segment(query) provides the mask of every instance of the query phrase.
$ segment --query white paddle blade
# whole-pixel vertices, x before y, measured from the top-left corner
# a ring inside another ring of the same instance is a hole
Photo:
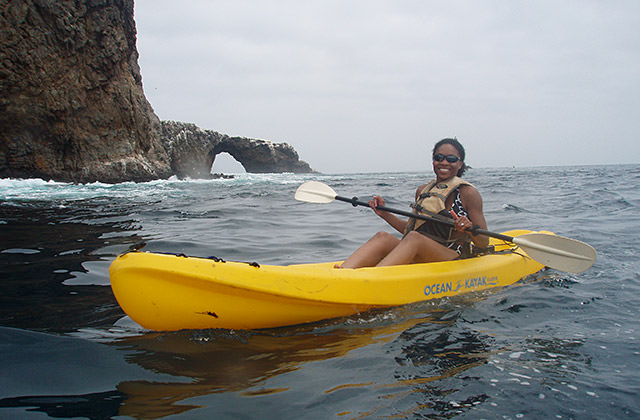
[[[337,194],[330,186],[318,181],[309,181],[299,186],[294,196],[296,200],[311,203],[319,203],[323,204],[333,202]]]
[[[562,271],[574,273],[580,273],[585,271],[592,266],[597,257],[597,252],[593,247],[585,243],[572,239],[554,235],[541,233],[531,233],[515,237],[513,242],[520,247],[533,259],[549,267]]]

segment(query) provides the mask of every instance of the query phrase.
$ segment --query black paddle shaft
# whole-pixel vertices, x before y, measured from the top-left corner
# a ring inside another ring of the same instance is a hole
[[[419,219],[429,221],[433,221],[450,226],[454,226],[454,220],[449,220],[436,218],[392,208],[380,205],[376,207],[379,210]],[[481,234],[498,239],[513,243],[514,238],[509,236],[484,230],[477,227],[469,229],[473,235]],[[357,197],[349,198],[339,196],[335,196],[335,200],[343,201],[351,204],[355,207],[359,206],[370,207],[369,202],[360,201]]]

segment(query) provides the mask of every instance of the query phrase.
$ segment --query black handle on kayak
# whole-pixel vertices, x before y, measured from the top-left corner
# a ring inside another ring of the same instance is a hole
[[[410,217],[427,221],[433,221],[453,227],[456,223],[452,220],[442,219],[423,215],[379,205],[380,206],[375,207],[379,210],[397,214],[403,216]],[[514,239],[513,237],[489,231],[475,227],[475,228],[467,229],[474,235],[480,234],[512,243]],[[356,197],[348,198],[336,195],[335,200],[351,203],[354,207],[359,206],[370,207],[369,203],[360,200]]]

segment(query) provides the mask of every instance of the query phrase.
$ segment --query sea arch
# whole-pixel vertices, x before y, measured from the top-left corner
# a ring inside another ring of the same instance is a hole
[[[192,124],[173,122],[163,122],[163,141],[170,160],[171,168],[178,177],[203,178],[208,178],[217,155],[221,153],[227,153],[242,165],[247,173],[280,173],[284,172],[303,173],[308,173],[313,171],[306,162],[300,160],[296,151],[288,143],[275,143],[265,140],[240,137],[232,137],[209,130],[203,130]]]
[[[243,165],[232,156],[226,152],[221,152],[214,156],[213,163],[210,172],[217,175],[222,174],[230,174],[245,173],[246,171]]]

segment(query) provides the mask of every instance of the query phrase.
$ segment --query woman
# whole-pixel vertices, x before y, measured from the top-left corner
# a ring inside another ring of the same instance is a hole
[[[388,232],[378,232],[336,268],[354,268],[376,266],[383,266],[453,260],[459,258],[465,258],[471,255],[471,241],[477,248],[487,248],[489,241],[485,235],[474,235],[468,230],[477,227],[483,229],[487,228],[482,208],[482,198],[475,187],[459,178],[467,168],[464,162],[465,150],[458,140],[447,138],[435,144],[432,155],[434,172],[437,179],[419,187],[416,192],[416,201],[412,206],[415,212],[438,218],[447,217],[455,217],[455,224],[453,229],[441,223],[416,219],[402,220],[391,213],[379,210],[377,206],[385,206],[385,201],[379,196],[374,196],[369,203],[375,213],[404,235],[401,240]]]

